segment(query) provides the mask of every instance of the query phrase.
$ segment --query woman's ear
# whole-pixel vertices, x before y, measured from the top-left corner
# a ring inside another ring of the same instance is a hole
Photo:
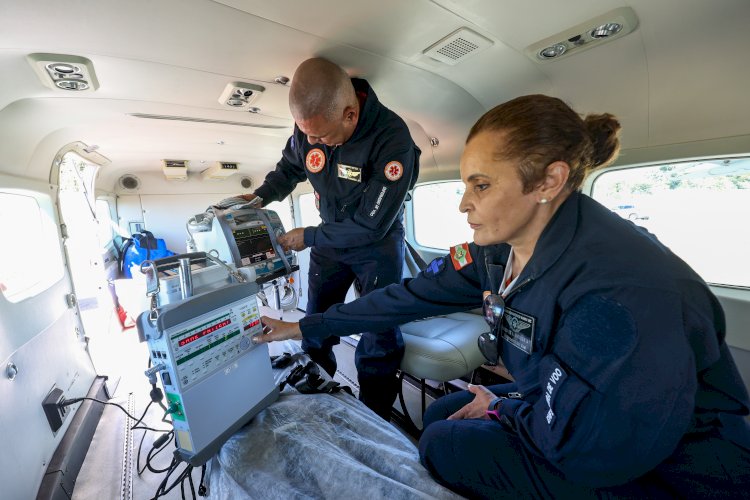
[[[569,177],[570,171],[570,167],[568,163],[563,161],[555,161],[547,166],[545,170],[545,176],[542,182],[537,189],[538,195],[541,203],[545,203],[552,200],[557,197],[564,188]],[[542,199],[547,201],[541,202]]]

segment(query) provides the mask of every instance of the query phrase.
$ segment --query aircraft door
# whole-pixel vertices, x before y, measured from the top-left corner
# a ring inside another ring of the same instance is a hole
[[[0,454],[0,475],[7,498],[34,498],[51,458],[72,420],[78,405],[71,406],[58,429],[53,431],[42,407],[43,401],[55,387],[62,390],[64,397],[86,396],[94,380],[95,372],[88,354],[85,338],[63,253],[60,227],[55,206],[55,186],[46,183],[0,175],[0,218],[3,222],[0,250],[0,368],[0,433],[6,453]]]

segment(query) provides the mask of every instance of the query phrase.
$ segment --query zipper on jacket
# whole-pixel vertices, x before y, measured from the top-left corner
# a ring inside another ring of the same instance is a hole
[[[530,277],[525,280],[516,286],[509,292],[507,296],[504,297],[505,300],[509,299],[509,298],[528,284],[535,278],[531,277]]]

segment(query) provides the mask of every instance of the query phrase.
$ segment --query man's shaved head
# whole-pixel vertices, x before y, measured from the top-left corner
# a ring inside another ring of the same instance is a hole
[[[289,98],[290,111],[296,121],[309,119],[317,115],[327,120],[337,119],[347,106],[359,106],[354,88],[348,75],[341,67],[323,58],[312,58],[301,63],[295,72],[291,84]]]

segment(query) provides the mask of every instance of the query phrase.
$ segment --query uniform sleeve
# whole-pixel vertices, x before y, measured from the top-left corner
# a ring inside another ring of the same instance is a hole
[[[295,133],[289,139],[282,153],[282,158],[277,164],[275,170],[268,173],[263,184],[253,193],[264,199],[264,206],[273,201],[280,201],[287,197],[294,189],[298,183],[306,179],[306,175],[303,163],[301,161],[297,149]]]
[[[304,338],[324,338],[330,336],[344,336],[366,331],[378,331],[422,318],[468,310],[481,306],[482,300],[482,289],[477,275],[483,271],[474,258],[472,263],[457,271],[452,264],[450,256],[434,259],[426,270],[400,284],[396,284],[372,291],[365,296],[349,303],[334,305],[323,313],[308,315],[300,321],[301,330]],[[482,251],[473,244],[469,246],[473,257]]]
[[[391,227],[400,212],[408,192],[414,184],[418,175],[420,150],[415,147],[406,129],[394,137],[371,159],[373,172],[365,188],[363,196],[357,201],[358,207],[353,217],[340,222],[327,222],[315,227],[306,227],[304,236],[306,246],[344,248],[366,245],[381,240]]]
[[[509,419],[527,448],[542,455],[573,481],[596,487],[610,486],[630,481],[652,469],[671,454],[690,425],[697,385],[694,362],[683,328],[680,299],[665,292],[640,289],[582,297],[563,314],[550,352],[541,359],[538,372],[538,399],[504,400],[499,411]]]

